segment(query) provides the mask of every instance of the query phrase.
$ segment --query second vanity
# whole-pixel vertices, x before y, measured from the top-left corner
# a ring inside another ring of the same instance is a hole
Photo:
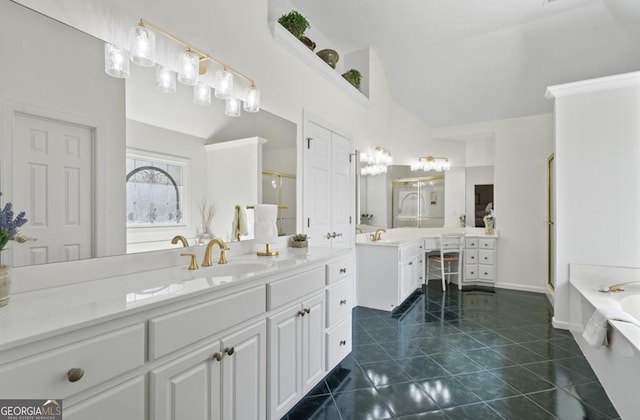
[[[69,420],[100,419],[279,419],[351,351],[351,318],[354,264],[351,251],[320,248],[282,250],[279,257],[259,258],[253,254],[230,256],[228,264],[187,271],[188,264],[15,294],[7,307],[0,310],[0,394],[5,398],[55,398],[64,400],[64,418]]]
[[[399,228],[389,229],[382,233],[379,240],[372,240],[371,234],[359,234],[356,242],[358,283],[357,300],[359,305],[387,311],[392,311],[425,282],[427,271],[427,253],[439,251],[439,238],[440,234],[464,233],[463,268],[462,285],[473,285],[494,286],[496,278],[497,244],[497,233],[487,235],[483,228]]]

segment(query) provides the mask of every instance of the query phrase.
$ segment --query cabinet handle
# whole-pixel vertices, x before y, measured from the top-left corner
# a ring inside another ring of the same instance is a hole
[[[413,264],[412,260],[411,263],[410,261],[408,265],[413,265]]]
[[[470,257],[472,260],[475,259],[475,256],[470,256]]]
[[[470,273],[471,275],[475,274],[472,270]]]
[[[309,308],[304,308],[303,311],[307,314],[309,314],[311,311],[311,309]]]
[[[488,257],[484,257],[484,260],[488,260]]]
[[[343,274],[347,272],[347,269],[346,268],[342,268],[338,271]]]
[[[82,379],[84,374],[84,370],[81,368],[73,368],[69,370],[68,369],[67,375],[68,381],[73,383],[78,381]]]
[[[305,316],[306,312],[303,310],[301,310],[297,312],[298,316]]]
[[[420,244],[419,249],[423,249],[423,246],[421,245]]]
[[[329,240],[329,239],[333,238],[332,237],[330,232],[326,234],[325,237],[325,238]]]
[[[484,275],[488,275],[488,273],[486,272],[484,272]]]
[[[342,305],[346,305],[347,301],[346,299],[342,299],[344,300],[340,300],[339,304]]]
[[[340,346],[345,346],[347,342],[345,341],[347,340],[341,340],[339,343]]]
[[[332,237],[334,238],[338,237],[342,237],[343,236],[342,233],[339,233],[333,232]]]
[[[219,352],[215,352],[212,357],[217,361],[221,361],[224,356],[224,353]]]
[[[228,347],[224,349],[224,351],[226,354],[230,356],[233,355],[235,350],[234,347]]]

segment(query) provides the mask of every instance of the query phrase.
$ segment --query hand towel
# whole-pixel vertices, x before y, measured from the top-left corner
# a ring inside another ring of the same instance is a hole
[[[278,209],[277,205],[267,204],[260,204],[255,206],[254,219],[254,233],[256,241],[268,242],[278,238],[278,232],[276,222]]]
[[[232,240],[239,240],[239,236],[243,236],[248,234],[248,230],[246,214],[245,210],[241,206],[237,205],[234,211],[234,216],[232,224],[232,235],[231,233]]]
[[[587,324],[583,333],[583,337],[588,344],[595,348],[608,345],[607,334],[609,320],[614,320],[632,323],[640,327],[640,323],[630,315],[618,308],[598,308],[593,314]]]

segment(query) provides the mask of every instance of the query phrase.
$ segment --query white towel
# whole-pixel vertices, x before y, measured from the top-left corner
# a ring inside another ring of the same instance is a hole
[[[608,345],[607,333],[609,320],[614,320],[632,323],[640,327],[640,323],[630,315],[620,309],[614,308],[598,308],[593,314],[587,324],[583,333],[583,337],[588,344],[595,348]]]
[[[255,206],[254,220],[254,233],[256,241],[268,242],[277,239],[278,235],[278,231],[276,223],[277,218],[278,206],[270,204],[261,204]]]
[[[239,205],[235,207],[234,216],[232,224],[232,232],[231,236],[232,240],[238,240],[238,235],[243,236],[248,234],[248,230],[246,214],[244,208]]]

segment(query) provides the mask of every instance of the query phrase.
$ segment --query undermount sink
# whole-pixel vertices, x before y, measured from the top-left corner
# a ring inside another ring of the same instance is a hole
[[[213,277],[236,276],[249,275],[265,271],[272,266],[268,264],[251,262],[244,262],[239,261],[235,262],[230,262],[226,264],[218,264],[214,263],[212,267],[205,267],[208,276],[209,274]]]

